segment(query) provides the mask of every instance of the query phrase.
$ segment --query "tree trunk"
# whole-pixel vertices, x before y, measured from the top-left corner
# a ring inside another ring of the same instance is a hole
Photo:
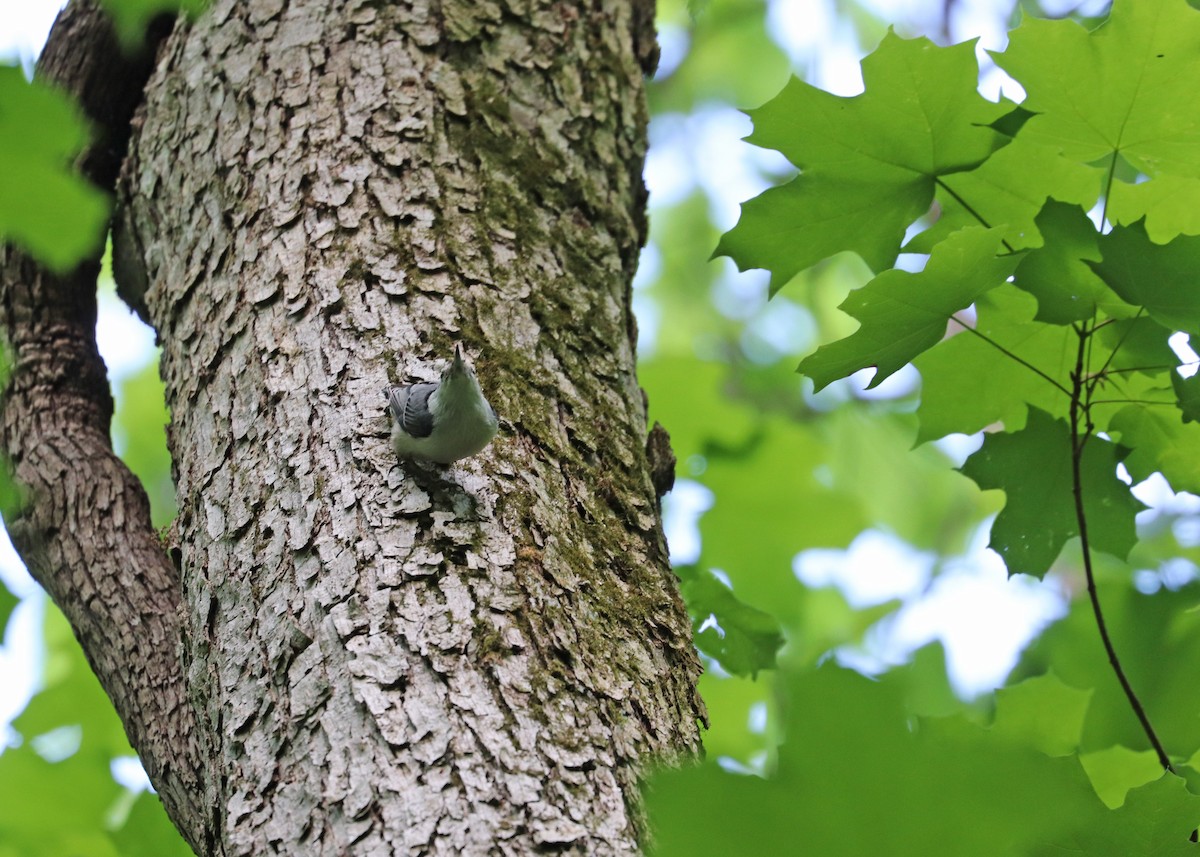
[[[645,110],[641,67],[654,49],[647,8],[639,2],[329,2],[325,0],[225,0],[167,41],[146,93],[121,179],[114,247],[123,291],[143,307],[160,336],[178,497],[179,615],[167,619],[183,657],[165,684],[187,687],[197,733],[164,740],[129,696],[113,695],[138,747],[165,798],[185,768],[199,801],[166,803],[194,847],[215,854],[353,855],[635,852],[642,838],[635,786],[641,763],[698,749],[698,663],[665,548],[645,447],[645,407],[636,379],[630,285],[644,233]],[[433,379],[456,341],[464,343],[501,421],[501,433],[483,454],[449,467],[395,461],[381,391],[388,383]],[[83,595],[60,585],[59,602]]]

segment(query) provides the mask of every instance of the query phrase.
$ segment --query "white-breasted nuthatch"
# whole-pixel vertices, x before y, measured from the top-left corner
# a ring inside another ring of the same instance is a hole
[[[383,391],[394,420],[391,438],[396,454],[403,458],[414,458],[447,464],[472,455],[483,449],[496,434],[498,426],[497,416],[484,395],[472,367],[465,358],[460,347],[456,345],[454,358],[443,372],[439,382],[386,387]]]

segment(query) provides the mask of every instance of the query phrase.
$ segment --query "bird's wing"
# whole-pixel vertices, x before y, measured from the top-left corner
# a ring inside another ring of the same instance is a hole
[[[403,431],[410,436],[418,438],[428,437],[432,433],[433,422],[428,403],[429,398],[433,391],[437,389],[437,384],[419,383],[407,386],[388,388],[388,402],[395,418]]]

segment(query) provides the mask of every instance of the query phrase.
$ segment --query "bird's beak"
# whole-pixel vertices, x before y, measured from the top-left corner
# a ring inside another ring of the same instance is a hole
[[[463,353],[462,355],[461,345],[456,344],[454,362],[457,367],[461,368],[464,364]]]

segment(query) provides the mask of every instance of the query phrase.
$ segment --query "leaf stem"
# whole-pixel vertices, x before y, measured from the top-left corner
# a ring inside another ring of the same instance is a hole
[[[1089,399],[1102,379],[1105,372],[1132,331],[1133,326],[1141,317],[1144,307],[1140,307],[1132,322],[1122,333],[1118,341],[1099,370],[1090,374],[1087,386],[1087,394]],[[1098,329],[1099,325],[1092,327],[1093,332]]]
[[[1161,401],[1129,398],[1123,399],[1097,399],[1091,401],[1090,405],[1111,404],[1133,404],[1149,406],[1174,406],[1178,403],[1174,401]]]
[[[947,184],[939,177],[935,178],[935,183],[943,189],[954,199],[973,217],[985,228],[991,228],[991,225],[984,219],[982,215],[978,212]],[[1002,239],[1001,243],[1009,253],[1015,252],[1014,248],[1008,243],[1006,239]]]
[[[1091,557],[1082,483],[1082,460],[1084,447],[1094,428],[1089,411],[1092,402],[1082,402],[1086,390],[1085,363],[1089,336],[1085,330],[1079,329],[1079,344],[1075,368],[1072,373],[1072,391],[1069,409],[1071,441],[1072,490],[1088,593],[1099,632],[1110,663],[1132,708],[1155,751],[1161,766],[1169,773],[1175,771],[1138,697],[1127,679],[1110,637],[1098,597]]]
[[[1103,235],[1105,226],[1108,222],[1107,215],[1107,211],[1111,195],[1111,191],[1115,175],[1115,169],[1117,158],[1119,154],[1119,148],[1113,151],[1105,183],[1104,192],[1104,200],[1100,217],[1100,225],[1099,230]]]
[[[975,335],[1011,359],[1024,366],[1048,382],[1064,394],[1069,397],[1073,394],[1063,385],[1045,372],[975,328],[959,319],[955,315],[951,315],[950,320],[958,324],[962,329]]]
[[[1136,372],[1156,372],[1174,369],[1178,366],[1196,365],[1199,361],[1186,361],[1173,365],[1152,365],[1146,366],[1124,367],[1113,369],[1102,369],[1088,376],[1085,380],[1101,379],[1121,374],[1126,374]]]

